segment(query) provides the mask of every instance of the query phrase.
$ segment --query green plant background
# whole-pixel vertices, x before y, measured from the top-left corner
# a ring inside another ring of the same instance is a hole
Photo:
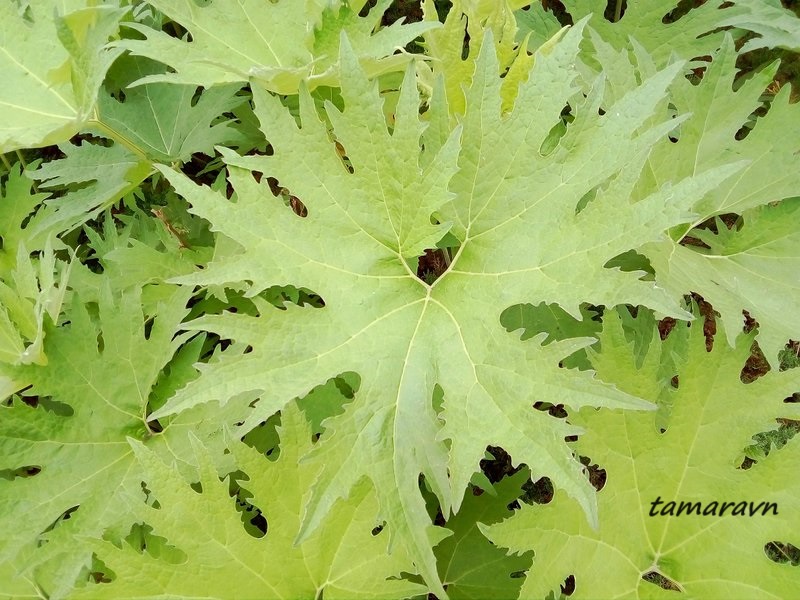
[[[800,312],[800,205],[798,84],[800,5],[776,0],[693,1],[353,0],[4,0],[0,6],[0,157],[0,598],[452,598],[792,598],[800,594]],[[650,515],[655,498],[678,502],[775,502],[778,515]]]

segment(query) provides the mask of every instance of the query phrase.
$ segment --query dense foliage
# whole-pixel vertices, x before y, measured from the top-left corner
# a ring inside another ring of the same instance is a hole
[[[790,598],[800,590],[800,450],[794,436],[800,425],[800,186],[800,113],[796,97],[800,20],[776,0],[722,2],[434,0],[0,0],[2,186],[0,213],[0,598],[598,598]]]

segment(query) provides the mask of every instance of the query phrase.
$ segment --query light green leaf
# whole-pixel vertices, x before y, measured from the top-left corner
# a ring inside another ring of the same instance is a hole
[[[109,147],[84,141],[79,145],[65,144],[59,147],[66,157],[45,163],[31,173],[31,177],[39,180],[43,189],[68,191],[65,195],[46,205],[38,216],[33,233],[42,235],[57,234],[74,229],[108,208],[126,194],[137,188],[152,171],[151,165],[122,145],[116,144]]]
[[[70,324],[47,328],[47,366],[23,366],[10,372],[33,384],[26,394],[39,400],[35,409],[18,400],[0,410],[0,524],[7,533],[0,544],[0,556],[42,587],[52,599],[62,597],[72,586],[92,553],[80,536],[98,536],[125,516],[118,495],[122,490],[139,491],[142,477],[126,437],[134,436],[159,452],[186,463],[189,429],[205,439],[218,428],[206,416],[195,412],[166,426],[163,434],[155,437],[146,422],[149,395],[163,369],[186,336],[174,336],[181,319],[186,315],[187,292],[173,287],[146,336],[139,289],[130,290],[115,301],[107,289],[100,301],[98,324],[77,297],[70,311]],[[78,512],[65,521],[60,518],[78,508]],[[241,412],[241,404],[229,403],[232,410]]]
[[[706,352],[702,327],[691,326],[688,352],[682,356],[676,372],[679,380],[666,432],[657,428],[650,413],[582,411],[576,420],[589,429],[577,442],[578,451],[606,470],[607,481],[598,495],[601,524],[599,531],[588,529],[574,505],[559,492],[550,504],[523,507],[515,516],[486,530],[491,540],[516,552],[535,550],[535,559],[519,598],[540,598],[557,589],[568,575],[575,575],[576,589],[570,598],[672,598],[681,591],[687,597],[708,599],[741,598],[778,599],[792,597],[800,584],[798,568],[773,562],[765,554],[766,543],[787,540],[800,524],[797,512],[793,510],[799,490],[795,475],[800,465],[797,443],[791,443],[746,471],[738,467],[753,433],[774,428],[776,416],[798,418],[797,405],[785,404],[784,399],[800,386],[800,372],[771,373],[748,385],[740,382],[740,372],[750,352],[753,334],[739,336],[734,350],[718,339],[711,353]],[[625,387],[643,377],[626,343],[618,344],[603,333],[601,358],[610,371],[598,365],[599,373]],[[654,574],[661,576],[671,590],[647,579]],[[657,366],[660,342],[650,346]],[[651,379],[650,388],[657,391],[662,382]],[[775,503],[776,511],[763,512],[769,502]],[[721,514],[723,501],[733,503]]]
[[[9,172],[9,176],[0,190],[0,236],[2,243],[0,250],[0,273],[14,268],[20,248],[24,245],[27,250],[32,252],[43,248],[45,241],[44,236],[31,234],[37,219],[34,213],[43,201],[48,198],[48,194],[32,191],[33,181],[24,175],[20,167],[15,167]]]
[[[795,308],[795,299],[800,296],[800,231],[797,224],[800,213],[800,199],[794,198],[773,206],[765,206],[745,212],[741,230],[728,230],[723,221],[717,220],[718,235],[706,230],[691,232],[711,247],[697,250],[667,240],[647,250],[662,284],[677,296],[689,290],[697,292],[719,312],[728,340],[732,344],[744,321],[743,309],[760,323],[758,339],[765,356],[772,365],[777,365],[778,355],[789,339],[796,339],[800,330],[800,316]]]
[[[734,26],[754,32],[759,36],[747,40],[739,51],[742,53],[761,48],[780,48],[794,52],[800,51],[800,20],[795,13],[783,7],[780,2],[769,0],[756,1],[752,0],[735,0],[736,7],[743,9],[741,13],[735,17],[722,20],[721,26]]]
[[[436,77],[443,77],[448,105],[451,115],[463,115],[465,108],[464,91],[472,81],[478,53],[487,35],[492,39],[499,61],[498,74],[518,63],[517,72],[502,86],[505,92],[504,101],[511,105],[519,82],[529,69],[530,61],[527,56],[525,43],[518,48],[515,41],[516,23],[508,0],[455,0],[447,15],[442,28],[431,30],[424,35],[427,53],[432,59],[430,67],[423,63],[419,67],[423,85],[432,91]],[[424,0],[424,17],[427,22],[438,22],[439,17],[433,0]],[[462,57],[468,47],[467,57]]]
[[[106,72],[122,49],[105,49],[109,37],[116,33],[119,20],[123,13],[119,8],[108,6],[75,7],[65,13],[57,12],[64,4],[55,0],[41,0],[21,11],[13,1],[0,3],[0,70],[5,78],[0,98],[3,116],[0,122],[0,152],[5,153],[20,148],[38,147],[61,142],[75,134],[92,114],[97,94]]]
[[[647,154],[674,124],[649,122],[681,64],[657,73],[598,117],[603,82],[577,109],[577,116],[553,151],[543,157],[538,152],[574,90],[570,74],[581,32],[578,27],[538,55],[510,115],[501,115],[500,78],[491,40],[487,36],[468,97],[462,140],[457,126],[432,157],[419,147],[421,128],[415,82],[410,71],[400,93],[394,129],[388,132],[375,87],[366,81],[346,43],[342,54],[344,111],[326,106],[334,137],[348,158],[343,161],[307,94],[301,94],[300,127],[276,99],[256,91],[256,111],[275,156],[240,158],[225,150],[235,195],[233,201],[168,169],[161,170],[196,213],[241,247],[222,254],[201,272],[174,280],[190,284],[248,286],[254,296],[273,284],[299,284],[323,297],[325,308],[276,310],[261,300],[259,315],[205,316],[188,326],[251,345],[253,350],[208,369],[152,416],[162,418],[207,401],[225,400],[247,391],[263,394],[243,428],[249,431],[292,399],[347,370],[360,374],[362,386],[343,414],[328,421],[327,437],[311,458],[325,463],[310,499],[299,539],[304,541],[320,526],[331,507],[365,475],[374,481],[384,517],[400,547],[411,555],[430,587],[442,596],[431,550],[432,528],[417,488],[420,473],[441,502],[444,514],[457,507],[487,445],[499,445],[539,475],[546,475],[578,501],[593,524],[595,515],[593,491],[563,439],[579,431],[530,407],[536,400],[571,406],[650,407],[646,403],[593,380],[592,374],[559,368],[558,361],[592,342],[584,337],[541,346],[541,337],[521,344],[502,329],[500,315],[507,306],[528,301],[555,303],[576,316],[584,302],[641,304],[678,317],[687,314],[642,274],[602,268],[609,260],[646,242],[663,239],[668,228],[691,218],[685,209],[741,167],[725,166],[676,183],[635,202],[614,177]],[[461,245],[448,270],[430,286],[415,276],[416,257],[445,234],[445,227],[430,223],[434,213],[451,228]],[[300,217],[241,167],[271,175],[307,207],[307,217]],[[442,413],[431,404],[435,383],[445,391]],[[594,189],[594,200],[582,201]]]
[[[405,598],[425,589],[409,581],[386,578],[415,570],[409,558],[396,550],[391,556],[386,553],[388,532],[372,533],[377,504],[365,481],[355,489],[347,501],[338,502],[322,529],[304,544],[291,546],[300,521],[304,497],[316,474],[317,467],[297,462],[311,447],[311,431],[296,407],[287,407],[282,416],[280,457],[272,464],[261,454],[235,441],[231,447],[240,472],[229,475],[241,485],[244,497],[261,511],[267,522],[267,534],[259,539],[245,531],[226,484],[220,481],[207,450],[198,442],[195,447],[199,464],[201,493],[196,493],[180,475],[137,440],[130,442],[144,469],[147,485],[160,505],[158,509],[131,498],[133,513],[184,556],[178,565],[126,547],[120,549],[109,543],[96,544],[99,556],[116,577],[111,583],[90,586],[74,594],[73,598],[215,598],[313,598],[340,599]]]
[[[213,147],[218,144],[235,145],[239,137],[228,120],[213,124],[214,120],[241,104],[245,99],[235,95],[242,86],[238,84],[216,86],[199,94],[196,86],[158,83],[129,87],[130,83],[154,71],[141,60],[130,60],[119,61],[114,70],[125,74],[123,85],[124,101],[119,101],[107,93],[101,95],[98,104],[98,119],[90,124],[97,128],[97,133],[123,141],[128,148],[132,148],[143,154],[152,162],[170,163],[188,161],[193,153],[203,153],[213,155]]]
[[[676,142],[655,147],[648,161],[649,185],[656,189],[668,181],[680,177],[691,176],[733,161],[747,161],[744,167],[734,176],[714,187],[692,208],[699,214],[692,224],[675,229],[671,239],[645,247],[643,251],[655,268],[657,283],[678,297],[691,291],[699,293],[720,312],[728,340],[732,344],[742,325],[742,310],[746,310],[762,324],[758,337],[769,361],[775,366],[778,352],[789,339],[797,339],[800,324],[794,316],[794,298],[800,285],[797,273],[797,226],[794,216],[797,205],[791,198],[800,194],[795,168],[800,136],[796,114],[799,106],[788,103],[788,89],[781,91],[773,100],[766,115],[751,123],[745,139],[737,139],[751,114],[760,106],[763,90],[771,82],[776,65],[765,68],[732,92],[736,57],[732,40],[728,37],[696,87],[685,80],[675,81],[673,99],[679,110],[691,110],[695,113],[673,132]],[[723,238],[716,238],[702,229],[692,228],[714,216],[732,212],[746,215],[744,228],[739,233],[727,232],[727,226],[720,223]],[[680,244],[687,237],[701,238],[712,246],[708,251]],[[741,235],[741,241],[720,244],[718,239],[733,240]],[[782,209],[769,205],[782,201]]]
[[[798,195],[800,188],[793,171],[800,145],[799,105],[789,103],[789,89],[784,89],[771,101],[767,114],[752,121],[752,115],[763,103],[763,92],[771,82],[777,68],[774,63],[756,72],[733,92],[736,57],[733,40],[727,36],[698,84],[694,85],[684,78],[675,81],[671,90],[671,99],[679,113],[690,112],[690,116],[672,132],[675,142],[656,147],[648,161],[653,187],[734,161],[748,161],[738,174],[719,186],[692,208],[699,214],[694,224],[699,224],[715,214],[734,212],[739,213],[750,208]]]
[[[142,25],[128,25],[145,36],[145,40],[122,40],[116,44],[138,56],[145,56],[168,64],[175,69],[175,74],[149,75],[140,82],[166,81],[210,87],[220,83],[247,82],[252,78],[269,90],[284,94],[296,94],[303,79],[309,88],[325,85],[337,85],[339,80],[337,60],[340,33],[345,32],[370,76],[403,69],[410,56],[392,56],[396,48],[404,46],[436,25],[428,23],[396,24],[372,33],[391,0],[383,0],[363,19],[350,7],[337,0],[330,3],[288,0],[264,3],[260,0],[238,0],[233,3],[214,1],[200,5],[190,0],[153,0],[149,3],[184,27],[192,36],[192,41],[181,40]]]
[[[66,291],[71,265],[56,259],[49,239],[38,259],[31,258],[24,245],[19,244],[16,265],[10,272],[0,274],[0,361],[15,365],[26,364],[47,365],[47,360],[43,348],[46,323],[57,323]]]

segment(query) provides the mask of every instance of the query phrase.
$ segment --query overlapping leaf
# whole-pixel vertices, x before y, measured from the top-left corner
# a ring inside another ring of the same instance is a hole
[[[115,66],[112,72],[123,71],[125,79],[115,84],[121,86],[125,101],[116,100],[107,89],[100,95],[93,118],[81,129],[114,140],[110,146],[84,142],[79,145],[65,144],[61,146],[64,158],[47,162],[30,174],[49,190],[70,190],[65,196],[50,202],[39,216],[34,232],[61,232],[72,229],[98,214],[138,187],[153,171],[153,162],[173,163],[187,161],[195,153],[213,154],[214,144],[236,145],[241,136],[222,115],[243,102],[236,95],[239,85],[220,86],[199,93],[196,86],[156,83],[130,88],[128,84],[142,74],[152,72],[153,68],[142,60],[127,59]]]
[[[519,598],[540,598],[557,589],[569,574],[575,577],[575,598],[671,598],[679,590],[692,598],[789,598],[800,587],[800,569],[771,561],[765,553],[765,545],[774,541],[798,543],[794,535],[800,524],[796,507],[800,454],[795,440],[746,471],[738,467],[754,433],[775,428],[776,417],[799,417],[798,404],[786,404],[783,399],[800,389],[800,371],[773,372],[750,384],[742,384],[739,374],[750,352],[753,334],[739,336],[734,350],[720,339],[707,354],[702,327],[692,326],[677,371],[678,390],[671,389],[671,408],[665,431],[658,428],[651,413],[582,411],[576,420],[587,427],[587,433],[578,440],[577,449],[605,469],[608,479],[598,495],[601,527],[593,532],[579,519],[574,506],[558,493],[551,504],[523,508],[513,517],[486,530],[491,541],[516,551],[535,550],[535,559]],[[602,351],[594,360],[599,374],[626,389],[657,399],[664,387],[658,372],[662,360],[660,342],[652,343],[643,366],[639,369],[617,319],[609,319],[601,339]],[[768,502],[776,503],[776,510],[764,510]],[[721,514],[723,501],[733,503]]]
[[[698,214],[694,222],[673,232],[672,238],[643,249],[656,269],[658,282],[677,296],[692,291],[699,293],[720,312],[728,339],[732,343],[742,323],[742,309],[746,310],[761,323],[759,339],[768,359],[775,365],[778,352],[788,340],[797,338],[800,327],[794,308],[794,298],[800,289],[796,247],[800,234],[795,217],[797,204],[791,202],[780,208],[763,206],[799,195],[800,187],[795,168],[800,136],[798,106],[788,102],[788,89],[783,90],[772,100],[767,115],[747,123],[761,103],[761,95],[772,79],[775,66],[755,74],[736,91],[732,92],[736,57],[731,39],[727,38],[697,86],[678,79],[673,87],[672,100],[680,110],[691,110],[693,115],[673,132],[677,142],[656,147],[647,162],[651,180],[646,184],[655,190],[666,182],[732,161],[743,160],[748,163],[737,175],[719,185],[692,207]],[[728,213],[744,214],[744,226],[740,232],[719,230],[719,236],[691,229],[712,217]],[[707,240],[709,248],[688,247],[680,244],[686,235]],[[746,124],[749,128],[746,138],[739,139]]]
[[[0,67],[4,80],[0,97],[1,114],[0,127],[0,153],[22,148],[37,147],[60,142],[74,135],[92,114],[98,91],[108,69],[121,50],[105,48],[109,37],[115,33],[123,11],[113,6],[100,6],[82,1],[58,2],[54,0],[45,0],[21,7],[11,1],[0,3]]]
[[[122,40],[118,45],[136,54],[172,65],[176,73],[146,77],[142,81],[169,81],[210,87],[219,83],[248,82],[252,77],[267,89],[285,94],[297,93],[300,81],[306,80],[308,86],[337,85],[339,80],[337,60],[340,32],[346,32],[363,66],[371,76],[402,69],[409,60],[409,56],[393,56],[394,52],[437,24],[430,23],[396,24],[373,33],[391,0],[381,0],[366,17],[359,17],[347,3],[314,0],[294,1],[237,0],[233,3],[214,0],[200,4],[189,0],[151,0],[150,4],[184,27],[193,36],[191,41],[170,37],[167,33],[136,24],[128,24],[145,36],[145,40]]]
[[[629,48],[631,38],[645,49],[657,67],[662,68],[671,61],[674,56],[682,60],[694,60],[710,54],[717,49],[722,37],[721,28],[731,26],[756,30],[770,30],[774,28],[775,11],[764,2],[741,0],[733,2],[710,1],[689,9],[676,1],[666,2],[633,2],[626,4],[619,2],[612,4],[621,11],[605,17],[609,3],[604,0],[564,0],[564,5],[573,22],[589,17],[589,26],[597,32],[602,40],[618,50]],[[521,34],[530,32],[541,37],[554,28],[553,20],[541,3],[531,3],[530,8],[516,12]],[[596,69],[599,65],[593,53],[587,49],[580,56]]]
[[[138,490],[142,479],[126,436],[140,439],[169,456],[183,457],[189,449],[185,431],[191,429],[203,436],[202,417],[187,415],[187,421],[170,426],[165,436],[154,436],[144,422],[153,387],[183,339],[174,337],[177,326],[186,313],[187,292],[174,288],[161,304],[147,336],[139,292],[135,287],[114,303],[107,290],[100,302],[99,328],[93,321],[85,305],[76,300],[69,311],[70,324],[47,331],[47,366],[23,366],[11,372],[33,385],[25,394],[39,400],[36,409],[18,400],[0,410],[0,524],[7,533],[0,544],[0,557],[33,580],[53,598],[64,597],[91,556],[87,546],[74,536],[98,536],[118,522],[124,509],[116,495],[124,489]],[[199,347],[187,347],[192,360],[197,360]],[[33,569],[47,562],[50,567],[40,574]],[[61,517],[77,509],[78,513],[60,524]],[[38,548],[43,537],[51,541]]]
[[[510,3],[506,0],[490,0],[468,1],[456,0],[449,9],[442,28],[433,29],[425,34],[426,52],[432,59],[429,67],[425,62],[419,65],[421,80],[431,90],[437,77],[442,79],[451,113],[461,115],[465,109],[464,89],[471,83],[478,54],[486,34],[490,32],[495,45],[501,72],[509,68],[508,80],[504,82],[505,96],[510,107],[520,77],[524,77],[530,67],[530,60],[526,51],[527,46],[524,42],[518,47],[515,40],[516,24]],[[440,17],[433,0],[424,0],[425,21],[438,23]],[[464,57],[466,48],[469,53]]]
[[[737,17],[723,20],[721,25],[732,25],[757,33],[757,37],[748,39],[739,51],[746,52],[760,48],[782,48],[796,53],[800,48],[800,21],[796,14],[783,7],[782,3],[776,0],[766,0],[759,2],[752,0],[737,0],[736,4],[744,10]]]
[[[192,489],[177,470],[168,466],[139,442],[130,441],[143,467],[147,484],[159,507],[148,506],[139,498],[131,498],[132,513],[181,554],[183,560],[169,562],[126,546],[120,549],[109,543],[95,545],[100,558],[116,577],[111,583],[90,586],[72,596],[77,599],[190,597],[217,598],[319,598],[342,599],[404,598],[424,590],[421,585],[398,579],[386,579],[414,569],[409,557],[401,552],[386,554],[388,531],[375,531],[376,500],[365,481],[355,489],[348,501],[337,503],[322,529],[303,544],[292,547],[301,516],[304,496],[315,478],[317,467],[297,462],[311,448],[311,433],[299,410],[293,405],[282,412],[280,456],[274,463],[238,442],[230,442],[237,466],[246,475],[233,474],[247,493],[247,501],[258,507],[267,521],[267,534],[259,539],[246,532],[225,483],[220,482],[207,450],[197,441],[195,448],[199,462],[201,494]]]
[[[487,36],[468,97],[463,128],[432,127],[430,136],[422,137],[414,82],[408,75],[398,104],[394,131],[388,132],[374,86],[366,81],[346,43],[342,54],[345,112],[327,106],[334,136],[348,158],[342,160],[306,94],[301,94],[300,128],[275,98],[256,92],[256,110],[275,156],[239,158],[225,151],[236,196],[232,201],[169,170],[163,172],[196,212],[241,246],[242,252],[223,255],[198,274],[179,281],[197,284],[249,284],[253,296],[271,285],[300,284],[324,298],[323,309],[277,311],[264,304],[259,317],[231,314],[201,318],[191,326],[251,345],[254,351],[210,369],[153,415],[160,418],[203,402],[227,399],[247,390],[264,392],[244,428],[249,430],[298,395],[346,370],[360,374],[363,385],[343,415],[330,421],[330,437],[314,452],[326,461],[308,506],[300,538],[305,539],[323,520],[331,506],[365,475],[375,482],[383,515],[426,579],[439,593],[424,508],[416,486],[422,473],[446,512],[455,509],[487,445],[498,444],[570,493],[594,521],[593,492],[563,439],[576,430],[529,407],[538,400],[572,405],[645,407],[642,403],[592,379],[590,374],[558,368],[558,360],[591,341],[580,339],[540,346],[540,340],[520,343],[502,329],[499,316],[507,306],[529,300],[557,303],[577,316],[581,302],[643,304],[674,315],[686,314],[640,274],[602,268],[609,260],[631,248],[664,237],[666,229],[688,219],[685,208],[740,167],[725,167],[677,183],[630,204],[630,178],[614,179],[672,127],[672,123],[646,124],[680,65],[661,71],[598,118],[602,84],[577,109],[578,116],[553,152],[540,153],[565,101],[575,93],[573,66],[582,29],[576,28],[545,54],[539,55],[510,115],[501,115],[500,79],[491,36]],[[414,276],[415,257],[442,237],[448,222],[461,245],[448,271],[430,286]],[[309,215],[301,219],[240,167],[245,167],[274,177],[306,206]],[[448,122],[447,106],[440,101],[432,106],[432,122]],[[445,391],[441,414],[431,401],[435,383]],[[583,208],[581,199],[594,190],[596,196]]]

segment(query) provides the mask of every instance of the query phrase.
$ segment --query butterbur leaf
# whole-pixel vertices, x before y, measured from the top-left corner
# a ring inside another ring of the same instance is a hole
[[[516,47],[515,39],[516,23],[510,5],[504,0],[488,0],[468,1],[456,0],[447,13],[443,27],[431,30],[424,35],[427,54],[433,59],[429,68],[425,62],[419,66],[422,76],[422,81],[432,88],[435,77],[443,78],[448,102],[451,113],[461,115],[465,108],[464,88],[468,87],[472,79],[478,54],[486,34],[490,35],[498,55],[499,73],[516,64],[527,62],[526,43]],[[428,22],[438,22],[439,16],[434,0],[424,0],[424,18]],[[506,93],[504,100],[510,101],[515,89],[515,79],[512,75],[504,86]],[[521,73],[527,73],[528,68],[522,68]]]
[[[146,76],[141,82],[166,81],[210,87],[219,83],[246,82],[252,77],[267,89],[284,94],[296,94],[301,80],[306,80],[308,87],[338,84],[338,39],[341,31],[346,31],[370,75],[375,76],[388,71],[402,70],[410,57],[392,57],[393,52],[437,24],[421,23],[406,25],[399,23],[372,33],[391,0],[381,0],[366,18],[359,17],[348,4],[337,0],[333,2],[280,0],[274,3],[257,0],[238,0],[232,3],[215,0],[201,4],[184,0],[153,0],[150,4],[183,26],[192,36],[192,41],[178,39],[139,24],[128,24],[145,36],[146,40],[122,40],[116,44],[139,56],[144,56],[169,64],[176,73]]]
[[[33,228],[35,233],[59,233],[70,230],[94,217],[124,196],[137,188],[153,171],[152,163],[174,163],[188,161],[194,153],[213,154],[213,145],[225,143],[235,145],[241,138],[241,134],[232,128],[229,119],[219,117],[243,102],[236,94],[240,88],[238,84],[218,86],[200,93],[195,86],[156,83],[127,88],[128,81],[118,83],[124,90],[124,102],[114,98],[108,90],[104,90],[99,97],[93,116],[80,130],[114,139],[110,146],[84,141],[79,145],[63,144],[59,148],[66,156],[45,163],[29,174],[40,181],[42,188],[54,190],[69,189],[64,196],[47,203]],[[126,59],[116,65],[109,76],[121,70],[130,79],[154,70],[142,60]]]
[[[154,508],[135,498],[132,512],[185,558],[181,561],[164,561],[126,546],[120,549],[109,543],[96,543],[98,555],[115,576],[112,582],[89,586],[73,595],[74,599],[196,597],[221,599],[234,598],[312,598],[341,599],[404,598],[424,591],[421,585],[395,578],[402,570],[414,571],[410,560],[400,552],[386,554],[388,532],[375,529],[376,500],[365,481],[356,488],[346,502],[338,502],[318,534],[297,547],[291,544],[300,520],[304,496],[318,469],[310,464],[297,465],[299,458],[311,448],[311,433],[297,406],[289,406],[282,414],[280,457],[275,462],[238,442],[230,443],[239,471],[231,475],[241,487],[242,498],[258,508],[266,522],[266,534],[258,538],[246,531],[228,490],[228,483],[220,481],[208,450],[198,442],[194,444],[200,472],[199,493],[181,475],[138,441],[130,442],[142,466],[147,484],[160,508]]]
[[[71,265],[55,259],[49,240],[38,259],[31,259],[23,244],[19,247],[16,266],[12,271],[0,277],[0,361],[17,365],[22,364],[46,365],[47,361],[43,348],[46,320],[55,325],[61,312]]]
[[[666,182],[733,161],[747,161],[738,173],[714,188],[692,207],[698,216],[690,223],[674,230],[671,238],[644,247],[643,252],[653,264],[658,283],[677,297],[690,291],[699,293],[719,311],[729,343],[733,344],[742,322],[742,310],[747,310],[761,325],[758,338],[765,355],[773,366],[777,364],[777,356],[788,340],[796,338],[800,323],[795,317],[794,298],[798,292],[796,202],[793,198],[800,193],[795,168],[798,149],[797,104],[789,104],[789,89],[783,89],[772,101],[766,115],[757,119],[743,140],[736,135],[761,103],[761,95],[772,79],[776,65],[766,67],[732,92],[736,56],[732,39],[728,36],[697,86],[683,79],[674,82],[672,98],[679,110],[691,110],[695,113],[677,128],[675,143],[657,146],[648,160],[652,177],[651,186],[657,188]],[[725,213],[742,213],[743,226],[730,229],[720,221],[717,226],[719,237],[695,226]],[[685,245],[686,237],[705,240],[709,248]]]
[[[236,145],[239,135],[226,119],[212,125],[217,118],[233,109],[244,101],[236,95],[241,86],[237,84],[215,86],[200,93],[196,86],[160,83],[154,83],[138,86],[124,86],[124,101],[120,101],[107,94],[101,95],[98,105],[99,120],[102,127],[96,132],[102,135],[105,127],[111,128],[116,138],[126,140],[153,162],[169,163],[187,161],[193,153],[213,154],[213,147],[218,144]],[[127,84],[154,71],[142,60],[120,60],[113,70],[126,74]]]
[[[152,171],[152,166],[142,157],[119,143],[108,147],[84,141],[79,145],[65,144],[60,147],[66,157],[45,163],[36,170],[31,172],[31,176],[41,181],[44,189],[58,190],[65,189],[69,190],[64,196],[47,203],[37,217],[33,232],[41,235],[68,231],[98,215],[128,193],[137,188]]]
[[[754,333],[740,335],[734,349],[719,339],[708,353],[703,328],[692,324],[685,349],[676,368],[678,388],[668,386],[672,407],[664,430],[656,426],[652,414],[627,411],[583,411],[574,418],[588,430],[577,442],[577,450],[606,471],[606,483],[598,494],[601,527],[595,532],[586,527],[573,503],[567,502],[560,491],[549,505],[526,506],[502,523],[483,529],[493,542],[517,552],[534,549],[535,559],[519,598],[540,598],[557,589],[569,574],[575,578],[574,598],[670,598],[681,592],[691,598],[789,598],[796,594],[800,581],[798,568],[770,561],[764,547],[772,541],[790,539],[800,523],[796,509],[800,456],[795,439],[749,469],[740,468],[744,450],[755,433],[775,428],[776,417],[798,418],[798,407],[783,400],[800,387],[800,371],[772,372],[749,384],[741,383],[740,372],[750,352]],[[632,347],[620,333],[619,320],[610,318],[601,337],[602,351],[595,361],[599,374],[626,389],[651,390],[654,396],[663,385],[658,376],[659,364],[665,357],[659,340],[652,343],[644,367],[636,369]]]
[[[794,309],[795,300],[800,292],[800,232],[797,228],[797,220],[800,215],[800,200],[793,198],[774,206],[765,206],[745,212],[742,218],[741,229],[730,229],[721,219],[716,221],[717,233],[705,230],[691,232],[710,247],[696,250],[681,245],[669,243],[672,252],[667,259],[665,246],[652,252],[653,262],[664,275],[664,286],[674,291],[691,289],[701,294],[720,314],[725,333],[730,339],[743,322],[742,309],[747,310],[760,324],[758,335],[759,344],[769,362],[776,366],[779,354],[789,339],[795,338],[800,330],[800,321]]]
[[[247,285],[253,297],[271,285],[301,285],[322,297],[325,307],[278,311],[256,297],[260,315],[227,314],[201,317],[189,325],[252,346],[252,352],[221,360],[152,415],[159,419],[207,401],[228,399],[247,390],[263,394],[242,428],[249,431],[296,397],[345,371],[359,374],[362,385],[343,414],[326,421],[327,432],[309,460],[325,462],[308,503],[299,538],[302,542],[318,528],[331,507],[365,476],[374,482],[384,518],[397,544],[411,555],[427,583],[442,596],[430,543],[442,534],[432,528],[418,489],[420,474],[439,499],[444,515],[457,508],[487,446],[499,445],[577,500],[592,524],[596,520],[594,492],[564,439],[579,430],[530,407],[539,400],[569,406],[651,407],[647,403],[594,380],[591,373],[558,368],[559,360],[593,342],[587,337],[542,344],[542,335],[523,344],[503,329],[499,318],[507,306],[527,301],[555,303],[578,318],[581,303],[634,303],[680,317],[688,314],[641,273],[602,268],[613,258],[648,241],[662,239],[670,227],[692,218],[685,208],[741,166],[727,165],[675,183],[645,197],[631,196],[631,177],[613,177],[643,161],[652,146],[675,125],[650,118],[681,65],[659,72],[598,116],[603,82],[576,109],[577,117],[547,157],[538,152],[574,92],[574,63],[582,30],[578,26],[538,56],[510,114],[501,115],[500,80],[491,35],[487,34],[467,101],[464,123],[446,135],[447,105],[432,103],[438,133],[423,148],[416,86],[410,70],[400,92],[393,131],[388,130],[375,86],[367,81],[345,40],[341,47],[343,111],[327,105],[334,143],[307,93],[300,94],[300,126],[275,97],[255,91],[256,112],[275,155],[243,158],[224,150],[235,195],[231,200],[168,169],[161,170],[197,214],[241,248],[220,253],[203,271],[173,281],[201,285]],[[460,246],[447,270],[430,285],[415,275],[416,257],[442,237],[449,225]],[[297,215],[244,168],[273,177],[304,204],[306,216]],[[442,407],[431,402],[436,383],[444,391]]]
[[[35,408],[18,400],[3,408],[0,425],[0,525],[7,533],[0,543],[0,562],[11,562],[17,571],[36,583],[53,598],[64,597],[91,555],[83,536],[97,536],[124,519],[124,507],[116,494],[139,490],[142,478],[126,436],[136,437],[158,452],[185,463],[189,447],[186,431],[191,430],[204,439],[212,425],[207,415],[187,414],[188,419],[171,423],[160,436],[154,436],[145,421],[149,393],[185,336],[174,336],[179,322],[186,314],[187,291],[172,287],[157,308],[157,314],[146,336],[140,288],[133,288],[116,299],[106,287],[99,302],[99,324],[94,322],[86,306],[75,296],[69,312],[70,324],[47,328],[47,366],[29,365],[17,367],[7,372],[32,386],[25,393],[38,404]],[[228,405],[236,411],[236,402]],[[47,565],[40,573],[37,567]]]
[[[748,162],[736,175],[715,188],[692,207],[698,214],[695,223],[699,223],[717,214],[736,213],[798,194],[798,186],[792,172],[796,155],[800,148],[800,128],[797,124],[800,107],[789,102],[789,90],[784,88],[769,102],[767,114],[752,120],[752,115],[762,107],[764,90],[771,84],[778,65],[774,62],[756,71],[745,81],[740,83],[733,81],[737,57],[732,38],[727,35],[704,71],[702,80],[695,85],[684,78],[676,79],[671,88],[670,98],[679,113],[691,112],[690,116],[672,132],[673,143],[658,145],[649,159],[653,187],[727,163],[743,160]]]
[[[63,13],[64,3],[51,0],[34,3],[22,12],[13,1],[0,4],[0,37],[3,51],[0,55],[0,66],[4,79],[0,102],[4,106],[0,129],[0,153],[22,148],[37,147],[60,142],[74,135],[92,114],[97,94],[106,72],[121,50],[104,48],[110,36],[116,33],[122,11],[112,6],[73,7]]]
[[[22,245],[30,252],[42,249],[46,240],[46,236],[34,235],[32,231],[39,218],[34,214],[41,203],[49,196],[45,193],[34,192],[32,188],[33,184],[32,180],[24,175],[20,166],[15,166],[11,170],[0,192],[0,239],[2,243],[0,250],[0,269],[5,271],[13,268],[16,264],[19,251]]]

